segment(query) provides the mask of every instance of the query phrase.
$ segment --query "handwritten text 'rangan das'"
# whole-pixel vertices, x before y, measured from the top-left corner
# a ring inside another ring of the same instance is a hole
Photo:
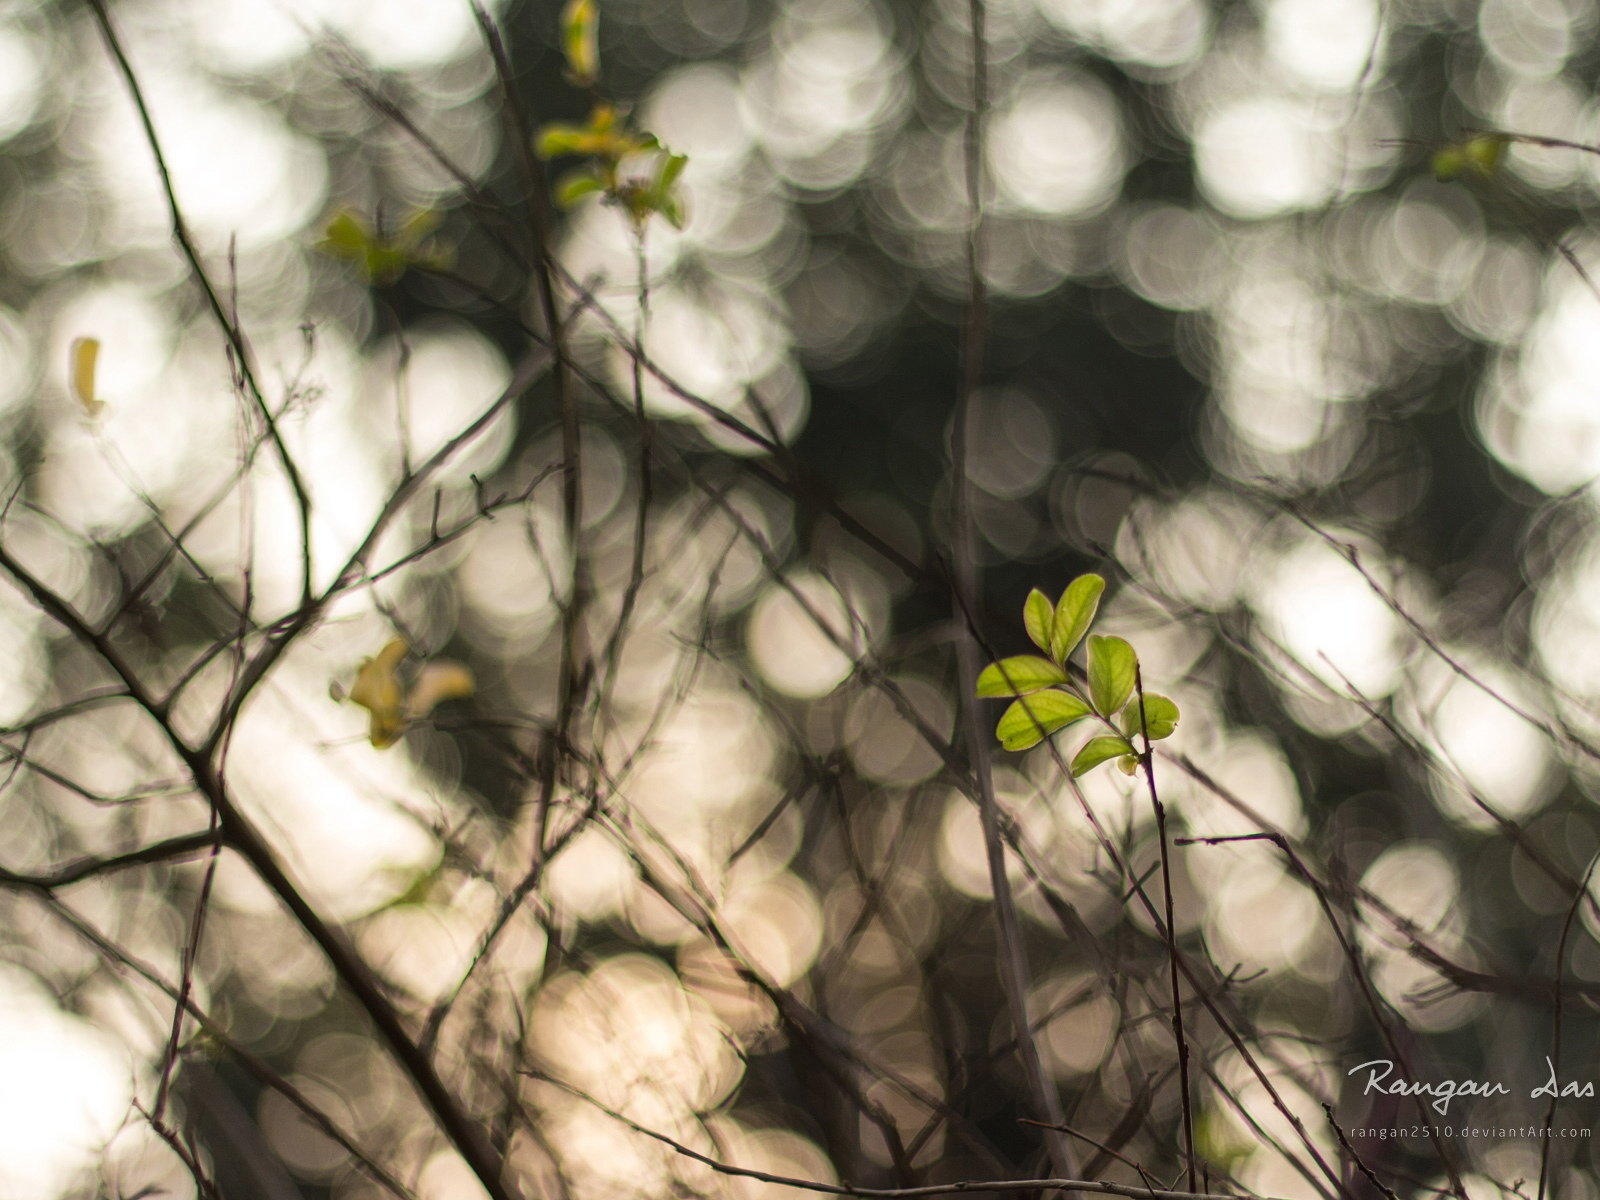
[[[1511,1094],[1505,1082],[1482,1080],[1443,1080],[1435,1082],[1417,1082],[1401,1078],[1393,1078],[1396,1063],[1385,1058],[1362,1063],[1348,1071],[1349,1076],[1366,1071],[1363,1095],[1423,1096],[1431,1097],[1430,1106],[1441,1115],[1447,1115],[1451,1101],[1458,1097],[1490,1097]],[[1593,1082],[1558,1081],[1552,1060],[1545,1057],[1549,1078],[1529,1093],[1531,1099],[1593,1098],[1597,1095]]]

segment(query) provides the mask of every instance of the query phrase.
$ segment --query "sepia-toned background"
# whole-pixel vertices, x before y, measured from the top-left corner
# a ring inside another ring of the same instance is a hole
[[[221,793],[360,967],[526,1197],[799,1196],[722,1166],[858,1187],[1052,1177],[1008,998],[976,773],[992,780],[1025,959],[1032,1042],[1085,1177],[1182,1189],[1186,1124],[1206,1169],[1190,1190],[1289,1198],[1391,1195],[1596,1199],[1596,1154],[1586,1139],[1341,1137],[1422,1120],[1412,1102],[1363,1096],[1350,1068],[1402,1054],[1420,1079],[1508,1079],[1510,1097],[1451,1105],[1452,1124],[1540,1126],[1547,1054],[1574,1080],[1599,1080],[1600,907],[1585,894],[1600,839],[1600,290],[1597,7],[1576,0],[983,0],[984,118],[976,127],[969,0],[600,0],[601,95],[686,158],[682,230],[593,198],[554,208],[528,139],[549,121],[584,121],[594,99],[567,78],[550,0],[491,5],[511,68],[502,78],[468,0],[10,0],[0,13],[0,942],[0,1197],[480,1198],[485,1187],[316,935],[236,844]],[[1047,748],[1014,755],[967,738],[950,587],[970,521],[980,576],[972,623],[987,653],[1024,653],[1023,598],[1093,569],[1110,581],[1099,627],[1137,646],[1144,683],[1179,702],[1183,723],[1152,761],[1169,818],[1175,941],[1195,967],[1184,986],[1192,1112],[1182,1104],[1148,783],[1105,767],[1076,784]],[[361,667],[398,636],[410,647],[400,686],[443,661],[475,681],[380,748],[351,692]],[[438,258],[375,281],[326,248],[324,232],[342,210],[380,231],[433,212]],[[965,486],[951,484],[964,318],[980,295],[982,376],[967,398]],[[1483,129],[1569,141],[1511,140],[1490,167],[1439,179],[1434,154]],[[94,414],[71,387],[71,346],[100,339]],[[540,280],[548,251],[562,350],[553,365]],[[969,265],[974,164],[983,214],[977,288]],[[1589,1129],[1595,1105],[1576,1100],[1549,1120]]]

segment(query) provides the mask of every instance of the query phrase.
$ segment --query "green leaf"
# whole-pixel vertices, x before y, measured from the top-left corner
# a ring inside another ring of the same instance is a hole
[[[1130,755],[1117,759],[1117,767],[1126,775],[1131,776],[1135,774],[1138,768],[1140,762],[1139,758]]]
[[[1095,637],[1089,638],[1089,679],[1090,697],[1098,713],[1108,717],[1120,710],[1134,690],[1137,673],[1137,658],[1130,644],[1120,637]]]
[[[411,264],[411,257],[403,251],[390,246],[375,243],[368,247],[363,259],[362,267],[369,281],[381,284],[393,283],[400,278]]]
[[[1054,606],[1043,592],[1036,588],[1030,591],[1024,606],[1024,624],[1029,637],[1039,649],[1049,654],[1051,648],[1051,631],[1054,625]]]
[[[656,178],[655,185],[658,196],[664,197],[680,176],[688,163],[687,155],[668,153],[659,167]]]
[[[1490,176],[1498,169],[1504,157],[1509,141],[1504,135],[1494,134],[1481,134],[1470,139],[1464,148],[1467,160],[1476,171],[1485,176]]]
[[[982,671],[976,682],[976,695],[980,697],[997,697],[1022,695],[1067,682],[1067,675],[1057,664],[1039,656],[1024,655],[1006,658],[991,664]]]
[[[1468,174],[1487,179],[1497,173],[1511,139],[1502,134],[1486,133],[1476,135],[1464,141],[1447,145],[1441,148],[1432,156],[1431,164],[1434,175],[1442,181],[1451,181]]]
[[[576,173],[567,176],[558,183],[555,194],[558,205],[563,208],[570,208],[584,197],[604,190],[604,182],[592,173]]]
[[[1159,694],[1146,692],[1143,697],[1144,731],[1151,742],[1170,737],[1179,721],[1179,707],[1170,699]],[[1132,740],[1141,733],[1140,714],[1140,699],[1136,695],[1122,711],[1120,725],[1124,734]]]
[[[1467,168],[1467,158],[1462,148],[1458,146],[1446,146],[1435,152],[1431,160],[1431,168],[1436,178],[1442,182],[1452,181],[1460,177]]]
[[[551,124],[540,130],[536,138],[535,149],[539,157],[547,159],[561,156],[582,154],[586,151],[593,137],[590,131],[567,124]]]
[[[325,228],[323,248],[326,252],[344,257],[357,257],[363,253],[371,237],[357,216],[348,210],[343,210],[334,216]]]
[[[1080,777],[1107,761],[1133,754],[1133,747],[1121,736],[1103,735],[1091,739],[1080,749],[1071,762],[1070,770],[1074,778]]]
[[[1005,749],[1015,751],[1026,749],[1040,742],[1044,737],[1091,715],[1090,707],[1079,697],[1060,691],[1051,690],[1041,692],[1016,701],[1008,707],[997,725],[996,734]]]
[[[581,87],[591,86],[598,81],[599,65],[598,34],[598,12],[595,0],[569,0],[562,13],[561,20],[563,49],[572,82]]]
[[[451,259],[447,251],[430,243],[428,239],[441,223],[442,217],[435,210],[421,210],[408,218],[392,239],[374,231],[355,213],[345,209],[331,219],[317,248],[322,252],[354,264],[369,283],[392,284],[413,267],[447,267]]]
[[[1085,636],[1095,618],[1105,586],[1103,577],[1091,573],[1077,577],[1063,593],[1056,608],[1050,647],[1051,656],[1063,664]]]

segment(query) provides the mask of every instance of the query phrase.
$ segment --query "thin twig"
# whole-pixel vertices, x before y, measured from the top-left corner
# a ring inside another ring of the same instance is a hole
[[[1555,1120],[1561,1088],[1553,1083],[1558,1078],[1561,1062],[1564,1010],[1561,988],[1557,987],[1553,989],[1553,1021],[1551,1055],[1549,1064],[1552,1082],[1550,1099],[1543,1125],[1537,1200],[1545,1200],[1547,1186],[1552,1128]],[[1566,912],[1556,949],[1553,977],[1559,981],[1566,957],[1568,941],[1584,897],[1588,894],[1591,880],[1600,861],[1600,853],[1592,855],[1582,880]]]
[[[1145,698],[1142,682],[1142,668],[1135,662],[1135,691],[1142,748],[1140,756],[1149,797],[1156,822],[1163,884],[1163,900],[1172,1007],[1171,1023],[1177,1046],[1179,1083],[1188,1190],[1194,1191],[1196,1186],[1196,1161],[1189,1067],[1190,1050],[1184,1025],[1177,932],[1166,811],[1158,793],[1151,742],[1146,723]]]
[[[1067,1178],[1048,1178],[1005,1180],[971,1180],[898,1188],[876,1188],[820,1182],[742,1167],[717,1160],[661,1132],[642,1125],[578,1089],[544,1074],[533,1076],[583,1100],[636,1133],[660,1142],[679,1154],[726,1176],[751,1179],[821,1194],[879,1200],[903,1200],[977,1192],[997,1192],[1001,1193],[1055,1191],[1119,1196],[1137,1200],[1238,1200],[1223,1194],[1189,1192],[1102,1181]]]
[[[127,88],[153,159],[169,214],[173,235],[213,316],[229,345],[240,378],[245,384],[291,488],[296,506],[301,551],[302,601],[309,601],[314,584],[311,530],[312,499],[300,469],[288,449],[271,408],[257,380],[249,349],[240,327],[232,320],[204,265],[177,198],[170,172],[142,87],[107,11],[105,0],[90,0],[90,9]]]
[[[951,456],[953,583],[953,609],[963,631],[958,644],[958,683],[966,747],[975,781],[997,927],[998,969],[1032,1106],[1045,1131],[1050,1158],[1059,1176],[1073,1175],[1077,1156],[1061,1127],[1066,1122],[1057,1091],[1045,1070],[1027,1007],[1031,975],[1010,885],[991,767],[989,737],[974,697],[981,661],[971,615],[977,610],[978,578],[976,535],[969,496],[969,436],[972,417],[983,375],[987,324],[987,294],[983,275],[984,191],[983,159],[988,83],[984,0],[969,0],[972,99],[965,128],[965,179],[968,208],[967,237],[968,300],[960,338],[960,378],[952,434]]]

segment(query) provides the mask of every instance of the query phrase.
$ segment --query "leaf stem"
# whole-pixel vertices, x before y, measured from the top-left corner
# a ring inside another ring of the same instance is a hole
[[[1196,1191],[1196,1164],[1189,1070],[1189,1048],[1184,1024],[1174,900],[1166,810],[1160,799],[1155,777],[1153,753],[1147,727],[1141,667],[1135,662],[1135,692],[1142,748],[1139,754],[1157,826],[1163,889],[1163,901],[1172,1006],[1172,1026],[1177,1047],[1187,1185],[1189,1191]]]

